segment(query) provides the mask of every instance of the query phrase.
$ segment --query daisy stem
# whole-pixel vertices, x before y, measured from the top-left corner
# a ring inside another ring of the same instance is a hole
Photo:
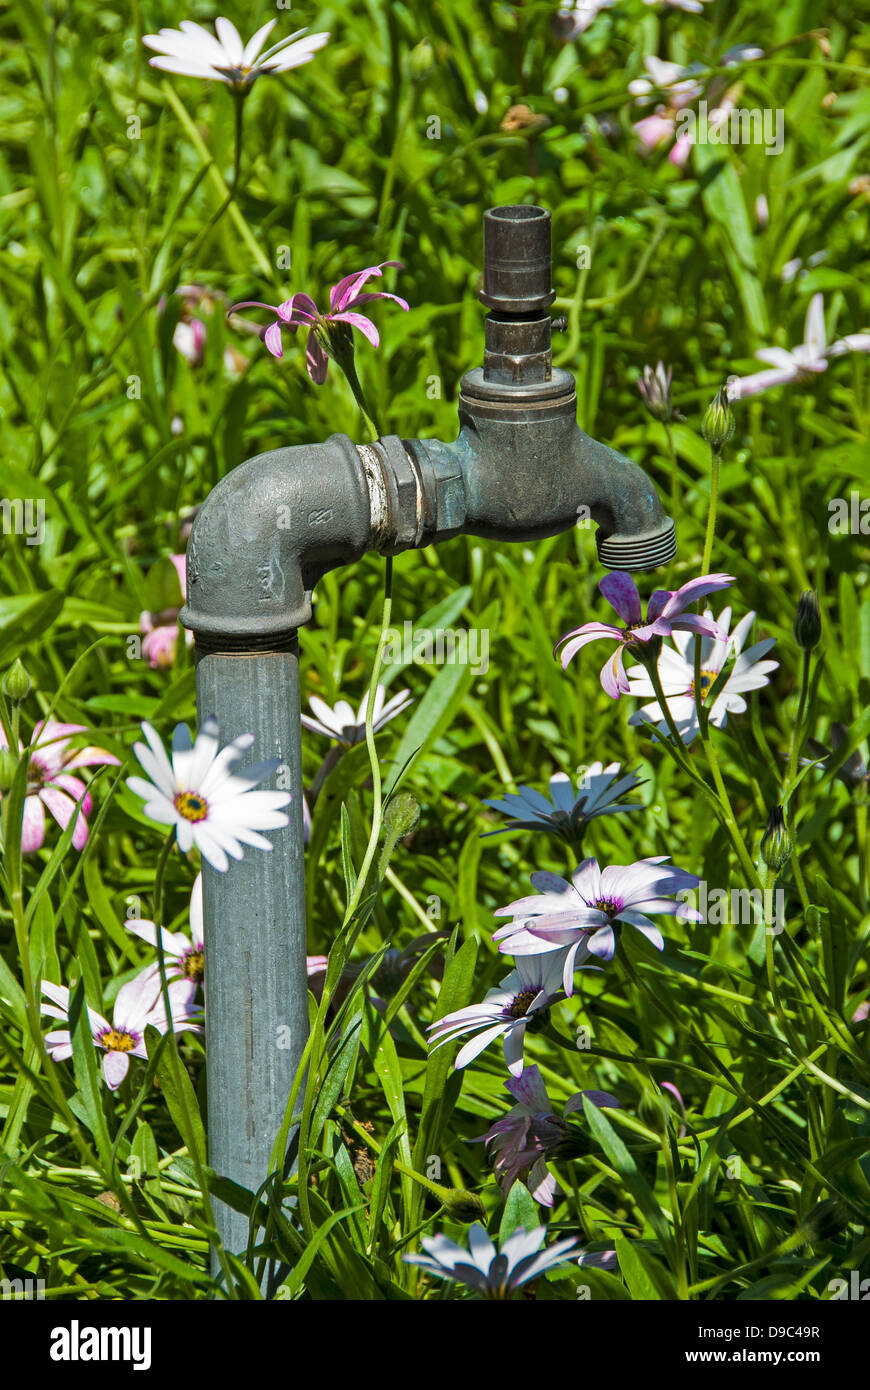
[[[721,454],[719,450],[711,448],[711,490],[701,571],[701,575],[709,575],[718,504],[719,480],[719,471]]]
[[[379,842],[382,818],[382,785],[379,763],[375,747],[373,722],[375,695],[382,666],[386,634],[391,622],[392,602],[392,556],[387,556],[385,565],[383,610],[377,649],[368,692],[365,726],[366,740],[371,768],[373,792],[372,828],[362,865],[345,916],[343,926],[348,925],[359,907]]]
[[[663,689],[657,663],[653,661],[647,667],[652,685],[661,711],[671,737],[678,748],[683,747],[683,740],[666,699]]]
[[[672,518],[676,516],[678,510],[679,494],[679,484],[678,463],[671,422],[667,420],[663,422],[666,435],[670,460],[670,510]]]
[[[793,728],[790,747],[788,769],[788,786],[792,787],[797,775],[797,768],[799,755],[804,741],[804,725],[810,683],[811,653],[808,649],[802,651],[802,661],[801,682],[797,718]]]
[[[230,188],[231,196],[235,199],[237,192],[240,174],[243,142],[243,128],[244,106],[247,91],[237,91],[233,93],[234,105],[234,162],[232,182]]]
[[[376,441],[382,437],[382,432],[367,401],[356,370],[354,359],[352,353],[347,360],[343,360],[339,363],[356,402],[362,414],[372,433],[372,440]]]

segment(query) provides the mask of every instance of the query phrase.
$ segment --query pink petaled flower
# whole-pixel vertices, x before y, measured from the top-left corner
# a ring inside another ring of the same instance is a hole
[[[40,721],[35,725],[29,756],[28,781],[22,823],[22,853],[31,853],[41,849],[45,835],[45,806],[62,829],[66,829],[73,814],[77,815],[71,843],[76,850],[81,850],[88,839],[87,817],[93,805],[85,783],[68,774],[73,769],[98,765],[120,765],[118,758],[105,750],[95,747],[70,749],[68,745],[73,735],[87,731],[86,726],[59,723],[53,720]],[[0,750],[8,747],[2,728],[0,728]],[[19,753],[25,751],[19,740]]]
[[[610,624],[588,623],[563,635],[557,643],[554,652],[563,644],[561,663],[564,670],[580,649],[590,642],[602,638],[614,640],[619,644],[616,653],[605,662],[600,674],[601,685],[614,700],[631,689],[623,665],[623,654],[626,649],[641,662],[653,658],[660,647],[662,638],[679,629],[720,638],[719,627],[710,617],[684,613],[688,605],[710,593],[728,587],[734,580],[734,576],[722,573],[702,576],[688,582],[676,591],[656,590],[648,602],[646,621],[643,617],[639,593],[631,574],[616,572],[604,576],[598,587],[627,626],[623,628]]]
[[[140,614],[139,627],[144,639],[142,645],[142,655],[153,669],[169,669],[175,663],[179,630],[177,619],[181,605],[164,608],[158,612],[144,611]],[[178,596],[183,601],[186,590],[186,554],[173,554],[169,558],[177,573],[179,584]],[[193,646],[194,635],[190,630],[183,630],[187,647]]]
[[[104,1050],[103,1072],[110,1090],[116,1089],[127,1075],[130,1055],[146,1059],[145,1028],[150,1025],[165,1033],[169,1026],[158,979],[149,972],[144,972],[122,987],[116,996],[112,1024],[89,1008],[87,1012],[94,1044]],[[168,991],[172,1029],[176,1032],[187,1030],[199,1033],[200,1027],[191,1021],[196,984],[187,980],[178,980],[169,985]],[[43,982],[41,991],[51,1002],[40,1007],[43,1014],[69,1022],[70,991],[64,986]],[[71,1058],[73,1050],[70,1029],[46,1033],[44,1041],[49,1052],[55,1062]]]
[[[618,1099],[608,1093],[594,1090],[576,1094],[565,1104],[561,1116],[556,1114],[537,1066],[531,1065],[504,1083],[517,1102],[505,1118],[494,1123],[486,1134],[473,1142],[485,1142],[495,1156],[493,1166],[504,1199],[518,1178],[524,1181],[534,1199],[543,1206],[552,1207],[557,1190],[556,1180],[548,1170],[547,1161],[550,1157],[576,1157],[583,1149],[583,1135],[567,1123],[568,1114],[581,1109],[584,1094],[598,1107],[621,1107]]]
[[[294,331],[301,326],[309,328],[306,352],[307,369],[313,382],[319,385],[326,381],[329,357],[345,359],[351,350],[350,329],[355,328],[362,332],[375,348],[379,345],[379,334],[371,320],[356,311],[358,306],[380,299],[390,299],[408,312],[409,304],[399,296],[386,292],[362,292],[364,284],[372,277],[381,275],[385,266],[404,267],[400,261],[387,261],[344,277],[330,290],[330,312],[323,314],[309,295],[299,291],[281,305],[274,306],[254,301],[245,301],[233,306],[230,313],[246,308],[254,307],[267,309],[279,317],[265,330],[264,339],[267,348],[274,357],[281,358],[283,354],[281,334],[284,327]]]

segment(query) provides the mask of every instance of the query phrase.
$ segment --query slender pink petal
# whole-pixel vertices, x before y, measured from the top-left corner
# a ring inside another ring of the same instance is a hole
[[[310,378],[317,385],[323,384],[326,380],[328,369],[328,357],[312,329],[308,336],[306,351],[306,363]]]
[[[283,355],[283,351],[281,335],[281,323],[276,321],[265,330],[264,337],[264,341],[268,350],[275,358],[280,359]]]
[[[629,574],[617,571],[608,574],[600,581],[598,586],[600,591],[627,625],[639,624],[642,620],[642,613],[640,599],[635,581]]]
[[[361,331],[375,347],[379,347],[379,335],[375,326],[368,318],[363,315],[348,311],[344,311],[330,315],[330,322],[345,322]]]

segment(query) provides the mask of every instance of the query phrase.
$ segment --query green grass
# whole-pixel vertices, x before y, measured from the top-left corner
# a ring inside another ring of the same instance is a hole
[[[481,360],[483,312],[478,304],[482,210],[497,203],[536,202],[553,210],[555,308],[568,319],[554,359],[577,376],[580,427],[639,461],[668,500],[673,474],[667,430],[646,416],[634,379],[661,357],[675,373],[678,559],[640,588],[675,587],[699,572],[710,498],[710,458],[700,418],[724,378],[754,371],[756,349],[800,342],[809,297],[823,291],[829,340],[870,328],[867,165],[870,142],[869,35],[847,3],[709,4],[701,17],[622,0],[573,45],[552,36],[553,3],[332,4],[279,16],[279,34],[305,23],[334,37],[308,67],[257,82],[247,103],[240,189],[229,205],[234,110],[225,90],[151,69],[140,37],[195,13],[148,4],[19,4],[0,16],[3,146],[0,159],[0,492],[45,501],[45,539],[0,538],[0,665],[21,657],[34,685],[20,710],[23,737],[50,710],[126,760],[143,717],[164,733],[195,716],[192,657],[183,648],[169,673],[131,655],[154,563],[181,548],[180,524],[226,472],[259,451],[366,430],[338,372],[317,389],[289,336],[281,364],[213,308],[203,364],[192,367],[172,346],[181,283],[275,304],[302,287],[319,299],[347,271],[393,258],[405,263],[390,282],[412,307],[375,306],[383,347],[360,346],[356,362],[378,416],[398,435],[454,438],[459,378]],[[396,847],[381,897],[352,947],[355,963],[437,926],[450,933],[442,984],[425,967],[384,1016],[352,994],[313,1080],[306,1205],[297,1223],[271,1219],[273,1249],[296,1268],[281,1295],[318,1299],[464,1296],[400,1262],[421,1232],[465,1230],[412,1172],[479,1196],[494,1234],[504,1208],[478,1136],[507,1111],[503,1059],[493,1048],[459,1074],[446,1048],[427,1061],[423,1029],[436,1015],[476,1001],[507,972],[491,941],[495,909],[524,893],[532,870],[571,871],[575,862],[560,841],[519,833],[481,840],[499,822],[481,800],[603,758],[642,768],[644,812],[594,821],[584,849],[606,863],[665,854],[719,888],[747,886],[733,846],[691,778],[599,688],[595,648],[561,673],[551,647],[569,627],[607,617],[590,529],[523,547],[462,538],[396,559],[392,621],[487,629],[491,652],[486,673],[415,665],[388,673],[391,690],[409,684],[416,704],[376,740],[385,778],[404,760],[403,734],[424,700],[441,711],[403,785],[423,807],[419,827]],[[576,1269],[538,1284],[538,1298],[682,1298],[818,1299],[870,1260],[870,1069],[866,1025],[851,1020],[870,992],[866,955],[870,894],[866,793],[813,768],[790,798],[796,853],[781,874],[788,923],[769,960],[752,925],[666,923],[664,955],[627,940],[604,974],[578,976],[578,992],[527,1047],[557,1105],[582,1088],[614,1090],[624,1108],[588,1116],[586,1153],[554,1165],[563,1189],[548,1224],[596,1249],[619,1244],[621,1276]],[[83,1036],[74,1062],[51,1063],[39,1042],[38,978],[82,983],[88,1003],[102,1013],[151,954],[122,928],[134,897],[148,916],[160,840],[110,767],[96,776],[88,849],[63,848],[53,824],[38,855],[18,852],[23,771],[5,792],[1,975],[0,1265],[46,1279],[47,1298],[185,1299],[210,1297],[208,1211],[181,1131],[178,1081],[165,1046],[110,1095]],[[823,624],[803,734],[829,744],[833,722],[866,757],[870,684],[869,540],[828,530],[831,499],[870,494],[870,362],[854,353],[809,380],[736,405],[737,432],[724,452],[712,568],[738,577],[726,600],[777,642],[772,682],[712,740],[737,823],[754,863],[769,809],[783,798],[802,668],[791,625],[800,592],[818,590]],[[758,43],[769,55],[740,69],[740,104],[784,110],[786,143],[776,158],[757,145],[697,147],[684,169],[637,150],[628,85],[648,54],[711,66],[733,43]],[[361,700],[375,656],[384,561],[371,555],[319,584],[314,624],[300,635],[305,695]],[[346,914],[340,806],[347,806],[345,853],[358,870],[371,824],[370,767],[361,749],[341,760],[318,803],[308,860],[309,952],[329,952]],[[183,924],[195,866],[173,853],[165,877],[166,925]],[[204,1048],[181,1042],[193,1111],[204,1095]],[[254,1274],[238,1259],[218,1296],[258,1297]],[[548,121],[528,132],[501,129],[508,108],[523,103]],[[306,785],[316,776],[326,742],[304,735]],[[273,8],[229,9],[247,38]],[[667,1106],[666,1080],[682,1092],[687,1119]],[[243,373],[224,369],[227,344],[248,359]],[[691,769],[711,781],[702,748],[693,748]],[[510,1220],[531,1219],[531,1205],[516,1197]]]

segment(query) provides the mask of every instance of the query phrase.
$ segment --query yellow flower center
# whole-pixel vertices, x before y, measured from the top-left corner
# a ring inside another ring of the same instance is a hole
[[[174,806],[181,816],[194,823],[203,821],[208,815],[208,802],[196,792],[184,791],[178,793],[174,800]]]
[[[700,674],[700,696],[702,701],[706,699],[710,689],[718,677],[720,673],[716,671],[703,670]],[[692,686],[692,693],[695,694],[695,686],[693,681]]]
[[[107,1050],[122,1052],[129,1052],[136,1046],[136,1040],[130,1033],[109,1029],[102,1034],[100,1040]]]
[[[184,975],[191,980],[197,982],[202,981],[204,973],[204,961],[202,949],[190,951],[184,958],[182,968]]]

